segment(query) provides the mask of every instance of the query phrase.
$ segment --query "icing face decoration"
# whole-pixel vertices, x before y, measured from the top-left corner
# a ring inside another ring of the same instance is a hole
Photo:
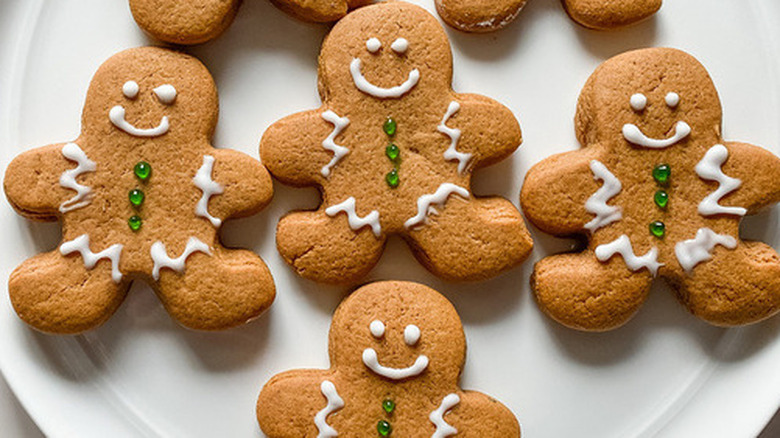
[[[418,376],[428,367],[429,361],[428,357],[424,355],[419,355],[411,366],[404,368],[396,368],[384,366],[380,364],[376,350],[372,348],[366,348],[363,352],[362,357],[363,363],[374,373],[380,376],[393,380],[401,380]],[[404,330],[404,342],[410,347],[415,345],[419,342],[421,335],[421,330],[415,325],[407,325]],[[384,323],[378,320],[373,320],[369,326],[369,331],[374,338],[379,339],[384,337],[386,329]]]
[[[138,128],[126,120],[126,111],[124,107],[120,105],[116,105],[109,111],[109,118],[114,126],[128,134],[138,137],[156,137],[164,135],[168,132],[170,127],[167,115],[162,117],[159,124],[155,127],[146,129]],[[153,92],[161,104],[168,106],[172,105],[176,99],[177,91],[171,84],[164,84],[154,89]],[[138,97],[140,90],[139,84],[134,81],[128,81],[123,85],[122,90],[124,97],[130,100],[134,100]]]
[[[363,76],[362,69],[362,62],[360,58],[354,57],[350,65],[350,72],[355,86],[362,92],[376,98],[382,99],[397,98],[401,97],[413,89],[419,81],[420,77],[420,71],[416,68],[410,71],[407,80],[399,85],[391,87],[381,87],[372,83]],[[398,56],[404,55],[409,48],[409,42],[403,38],[398,38],[392,43],[391,48]],[[372,37],[366,41],[366,48],[369,53],[377,54],[382,47],[382,43],[376,38]]]
[[[630,123],[624,125],[622,131],[624,138],[629,142],[635,145],[649,148],[660,149],[666,148],[674,145],[686,138],[691,132],[691,128],[685,121],[678,121],[675,125],[674,132],[670,137],[663,139],[657,139],[649,137],[643,133],[637,125]],[[631,96],[629,102],[630,106],[635,112],[640,113],[647,107],[648,101],[647,97],[640,92]],[[676,108],[680,102],[680,97],[677,93],[671,92],[665,96],[665,104],[671,109]]]

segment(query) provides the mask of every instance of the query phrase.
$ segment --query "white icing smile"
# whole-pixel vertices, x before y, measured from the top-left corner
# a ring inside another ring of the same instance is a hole
[[[110,110],[109,117],[113,125],[128,134],[140,137],[157,137],[165,134],[170,130],[169,121],[167,116],[163,116],[157,127],[146,129],[141,129],[134,126],[125,119],[126,112],[124,107],[117,105]]]
[[[413,365],[405,368],[397,368],[387,367],[379,364],[377,353],[373,348],[367,348],[363,351],[362,358],[363,362],[373,373],[392,380],[400,380],[417,376],[427,369],[429,362],[428,356],[423,355],[419,355],[416,359]]]
[[[687,137],[691,132],[691,128],[685,121],[679,121],[675,126],[675,132],[671,137],[664,139],[657,139],[646,136],[638,126],[629,123],[624,125],[622,131],[624,138],[631,143],[640,146],[658,149],[666,148],[676,144]]]
[[[420,77],[419,69],[415,69],[410,72],[407,80],[400,85],[388,88],[380,87],[373,84],[364,77],[362,73],[362,61],[358,58],[353,58],[350,66],[350,70],[355,86],[362,92],[377,98],[399,98],[413,89],[419,81]]]

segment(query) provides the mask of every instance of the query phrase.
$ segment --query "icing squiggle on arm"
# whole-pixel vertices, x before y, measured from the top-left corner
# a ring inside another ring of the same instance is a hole
[[[678,242],[675,246],[675,254],[680,265],[686,272],[691,272],[692,269],[700,263],[711,259],[711,253],[717,245],[721,245],[729,249],[735,249],[737,245],[737,241],[734,237],[722,234],[718,234],[708,228],[702,228],[698,230],[694,239]]]
[[[607,244],[599,245],[595,250],[595,254],[598,260],[602,262],[607,262],[613,255],[620,254],[623,258],[627,267],[633,271],[637,271],[643,268],[647,268],[653,276],[657,275],[658,269],[664,264],[657,262],[658,250],[655,246],[641,257],[635,255],[630,239],[627,235],[622,235],[617,239]]]
[[[431,438],[445,438],[457,434],[458,430],[444,420],[444,415],[459,403],[461,398],[456,394],[452,393],[444,397],[439,407],[429,415],[429,420],[435,425],[436,429]]]
[[[173,259],[168,256],[165,245],[160,241],[156,241],[152,246],[150,252],[151,257],[154,263],[153,270],[153,279],[159,280],[161,268],[169,268],[179,273],[183,272],[186,260],[190,255],[196,252],[200,252],[211,256],[210,247],[195,237],[190,237],[182,254],[178,257]]]
[[[96,169],[96,163],[90,160],[80,147],[74,143],[69,143],[64,145],[61,152],[64,157],[69,160],[77,163],[77,167],[63,172],[59,180],[60,185],[67,189],[75,190],[78,194],[59,205],[59,211],[63,214],[86,206],[91,203],[89,196],[92,188],[78,183],[76,179],[81,175],[88,172],[94,172]]]
[[[317,438],[332,438],[338,436],[338,432],[331,426],[327,422],[327,417],[333,413],[343,408],[345,404],[343,400],[339,395],[334,384],[327,380],[322,382],[320,389],[323,395],[326,397],[327,403],[326,407],[321,410],[315,415],[314,422],[318,430]]]
[[[451,143],[449,147],[444,153],[443,155],[446,161],[458,160],[458,173],[462,174],[472,157],[472,154],[460,152],[456,149],[461,137],[461,130],[448,127],[447,123],[451,117],[455,115],[460,109],[460,104],[454,101],[450,103],[450,104],[440,124],[437,128],[439,132],[447,136],[451,139]]]
[[[214,156],[205,155],[203,158],[203,163],[197,172],[193,180],[194,185],[200,189],[203,193],[195,208],[195,215],[208,219],[214,227],[220,227],[222,220],[209,214],[208,207],[211,196],[222,194],[224,191],[223,187],[212,179],[213,167],[215,160]]]
[[[88,234],[84,234],[72,240],[62,243],[60,247],[60,252],[64,257],[75,252],[80,253],[83,259],[85,267],[90,270],[94,268],[99,260],[103,259],[107,259],[111,261],[112,269],[112,279],[115,283],[119,283],[123,276],[119,269],[119,262],[123,245],[119,244],[113,244],[108,248],[97,253],[92,252],[90,248],[90,240]]]
[[[451,183],[442,183],[434,194],[426,194],[417,199],[417,205],[418,211],[416,215],[405,222],[405,228],[410,229],[425,222],[428,215],[437,213],[432,205],[443,205],[451,195],[456,194],[467,199],[470,197],[469,191],[464,188]]]
[[[601,180],[605,183],[586,201],[585,210],[597,216],[585,225],[585,228],[592,233],[601,228],[622,219],[622,213],[620,207],[608,205],[607,202],[622,191],[622,184],[607,168],[604,164],[596,160],[591,160],[590,167],[596,180]]]
[[[737,189],[741,186],[741,180],[727,176],[722,170],[723,165],[727,159],[729,154],[726,147],[719,144],[710,148],[700,162],[695,166],[695,170],[699,177],[705,180],[719,182],[719,187],[703,199],[700,203],[698,209],[699,213],[704,216],[710,216],[720,214],[728,214],[740,216],[744,216],[747,212],[746,208],[736,207],[729,207],[721,206],[720,202],[723,197]]]
[[[378,211],[374,210],[364,217],[360,217],[356,212],[356,201],[354,197],[350,197],[345,201],[339,204],[326,208],[325,213],[332,218],[340,213],[345,213],[347,216],[349,225],[352,230],[356,231],[366,226],[370,226],[376,237],[381,236],[381,226],[379,220],[380,215]]]
[[[321,170],[321,174],[326,178],[330,176],[332,169],[342,158],[348,154],[350,150],[346,147],[339,145],[335,143],[335,138],[350,124],[350,120],[346,117],[340,117],[334,112],[330,110],[322,113],[321,117],[335,127],[330,134],[322,143],[322,147],[334,153],[332,160],[325,166]]]

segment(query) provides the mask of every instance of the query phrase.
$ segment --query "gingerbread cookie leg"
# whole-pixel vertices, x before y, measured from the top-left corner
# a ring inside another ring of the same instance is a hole
[[[122,280],[115,263],[111,258],[111,253],[117,251],[116,247],[101,254],[90,254],[87,249],[83,255],[76,253],[65,256],[61,254],[62,249],[39,255],[27,260],[13,271],[9,279],[9,293],[12,304],[21,319],[31,326],[43,332],[62,334],[77,334],[98,326],[110,318],[125,298],[128,282]]]
[[[527,0],[443,0],[436,0],[435,4],[437,11],[443,20],[452,27],[465,32],[481,33],[494,31],[503,28],[513,22],[525,5]]]
[[[193,252],[177,267],[176,263],[164,264],[159,270],[158,293],[167,310],[178,322],[187,327],[200,330],[215,330],[241,325],[255,318],[271,305],[275,296],[275,290],[270,272],[261,259],[250,251],[213,248],[210,255],[201,251]],[[156,263],[160,266],[159,258]]]
[[[370,3],[372,0],[337,0],[333,1],[291,0],[271,0],[274,5],[293,16],[305,21],[318,22],[326,23],[335,21],[341,18],[347,14],[349,10]]]
[[[435,211],[427,210],[429,214],[425,222],[413,227],[407,238],[410,243],[417,258],[431,271],[444,278],[454,280],[478,280],[491,277],[525,260],[533,246],[531,238],[517,209],[507,200],[500,198],[464,199],[457,196],[451,196],[444,207]]]
[[[329,210],[330,214],[322,211],[310,212],[297,212],[289,214],[282,218],[277,227],[277,246],[282,257],[301,275],[312,280],[337,284],[353,282],[366,274],[376,265],[383,251],[386,239],[383,235],[376,235],[370,224],[371,214],[363,216],[348,208]]]
[[[621,326],[631,318],[646,299],[652,282],[652,276],[645,269],[636,273],[629,270],[620,256],[615,256],[605,263],[600,262],[591,251],[577,254],[565,254],[548,257],[536,264],[531,280],[532,286],[541,309],[551,317],[561,323],[572,328],[591,331],[605,331]]]
[[[563,0],[564,8],[573,20],[586,27],[598,30],[609,30],[629,25],[644,20],[658,11],[662,4],[662,0]]]
[[[197,44],[206,42],[218,36],[229,27],[235,16],[241,0],[130,0],[129,5],[134,18],[138,25],[147,33],[156,38],[166,42],[177,44]]]
[[[680,299],[693,314],[715,325],[724,326],[735,326],[760,321],[776,313],[780,308],[780,288],[777,281],[780,276],[780,256],[770,247],[761,242],[741,242],[732,250],[719,245],[713,249],[712,258],[705,263],[700,263],[693,268],[695,275],[684,274],[669,280],[679,285],[678,293]]]

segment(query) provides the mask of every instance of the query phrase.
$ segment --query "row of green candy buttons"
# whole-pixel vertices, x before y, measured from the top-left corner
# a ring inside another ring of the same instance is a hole
[[[667,186],[671,175],[671,167],[667,164],[660,164],[654,168],[652,174],[655,181],[662,186]],[[664,210],[667,208],[669,200],[669,196],[665,189],[659,189],[654,196],[654,202],[659,208]],[[649,226],[651,234],[660,239],[664,237],[665,233],[665,224],[661,221],[654,221]]]
[[[400,149],[392,141],[397,131],[397,123],[392,118],[388,118],[383,125],[383,132],[392,140],[385,150],[386,155],[394,165],[394,168],[385,176],[386,183],[392,188],[397,188],[401,182],[398,173],[398,167],[400,155]]]
[[[146,162],[138,162],[134,167],[134,175],[142,182],[146,182],[151,175],[151,166]],[[134,208],[139,209],[145,200],[145,195],[143,191],[137,188],[130,191],[128,196],[131,204]],[[137,215],[133,215],[128,220],[129,227],[134,231],[138,231],[142,225],[142,221],[141,217]]]

